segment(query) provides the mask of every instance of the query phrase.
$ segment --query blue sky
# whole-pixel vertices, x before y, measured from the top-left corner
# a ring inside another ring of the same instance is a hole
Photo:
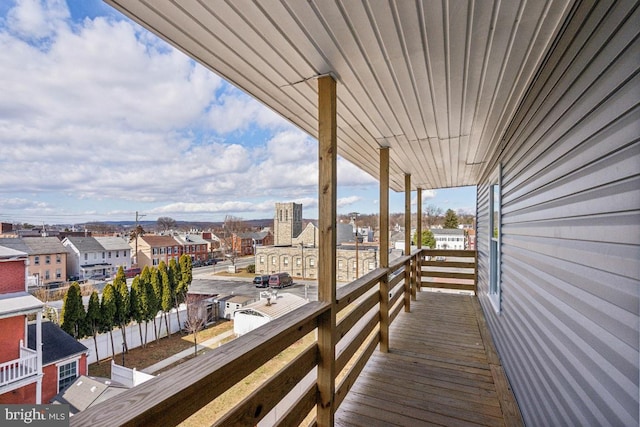
[[[248,219],[273,217],[274,202],[293,201],[303,204],[304,218],[317,218],[317,141],[244,94],[98,0],[0,1],[0,84],[4,91],[0,101],[0,222],[61,223],[135,219],[135,211],[146,215],[145,220],[167,215],[178,220],[220,221],[228,214]],[[340,157],[338,164],[338,212],[378,212],[378,186],[377,181]],[[475,208],[475,188],[423,190],[423,204],[472,213]],[[390,193],[390,211],[404,211],[404,193]]]

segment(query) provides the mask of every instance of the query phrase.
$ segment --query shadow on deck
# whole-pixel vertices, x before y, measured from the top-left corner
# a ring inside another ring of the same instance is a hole
[[[523,425],[520,413],[494,347],[476,296],[434,292],[420,292],[411,306],[411,313],[401,312],[390,327],[390,353],[375,352],[334,416],[337,426],[407,426],[432,425],[461,426],[465,425],[514,426]]]

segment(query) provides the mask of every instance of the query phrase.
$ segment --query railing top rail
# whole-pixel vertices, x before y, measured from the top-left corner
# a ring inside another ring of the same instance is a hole
[[[382,277],[387,273],[387,269],[382,268],[378,268],[371,271],[363,276],[336,290],[336,294],[337,310],[340,311],[360,296],[377,284]]]
[[[410,256],[412,257],[420,254],[425,248],[418,248],[411,251]]]
[[[22,346],[20,349],[21,351],[29,354],[30,355],[37,355],[37,354],[36,350],[31,349],[27,347]]]
[[[330,309],[330,304],[322,302],[311,302],[212,351],[182,364],[164,374],[122,393],[115,399],[111,399],[81,412],[70,419],[71,426],[149,425],[153,424],[174,425],[182,421],[223,392],[238,381],[278,353],[300,337],[314,329],[318,316]]]
[[[409,256],[402,256],[395,259],[391,262],[390,263],[389,268],[390,272],[392,272],[402,267],[411,257]]]
[[[444,249],[438,249],[422,248],[422,256],[435,256],[468,257],[475,257],[477,251],[473,250],[466,250]]]

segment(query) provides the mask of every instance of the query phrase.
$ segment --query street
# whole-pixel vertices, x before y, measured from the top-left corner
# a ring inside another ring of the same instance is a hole
[[[260,292],[269,291],[269,288],[256,288],[252,281],[252,277],[219,276],[214,274],[213,268],[217,267],[217,271],[222,271],[220,263],[216,266],[201,267],[193,270],[193,279],[189,290],[195,292],[202,293],[226,295],[242,295],[255,296],[259,298]],[[311,301],[317,301],[317,281],[301,280],[294,278],[294,282],[293,286],[276,290],[280,293],[291,293]]]

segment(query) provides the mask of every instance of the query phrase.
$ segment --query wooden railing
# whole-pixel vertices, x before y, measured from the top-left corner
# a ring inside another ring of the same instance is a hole
[[[476,292],[477,275],[476,266],[476,251],[470,250],[450,250],[424,249],[422,252],[422,259],[420,275],[422,279],[420,282],[422,287],[443,288]]]
[[[20,358],[6,362],[0,364],[0,387],[5,386],[12,383],[38,374],[37,357],[37,353],[29,348],[21,347],[20,350]]]
[[[74,416],[70,420],[72,426],[157,425],[176,425],[223,393],[284,350],[317,328],[321,317],[331,311],[331,303],[311,302],[296,310],[242,336],[233,341],[182,364],[155,378]],[[335,383],[334,409],[339,407],[377,346],[388,337],[388,326],[402,309],[408,310],[418,282],[422,252],[418,250],[408,256],[395,260],[389,268],[379,268],[336,290],[335,307],[336,312]],[[255,426],[297,386],[297,394],[283,414],[281,410],[276,425],[315,424],[315,408],[319,398],[316,370],[319,360],[319,346],[316,340],[270,379],[256,388],[253,392],[219,419],[210,421],[215,425]]]

